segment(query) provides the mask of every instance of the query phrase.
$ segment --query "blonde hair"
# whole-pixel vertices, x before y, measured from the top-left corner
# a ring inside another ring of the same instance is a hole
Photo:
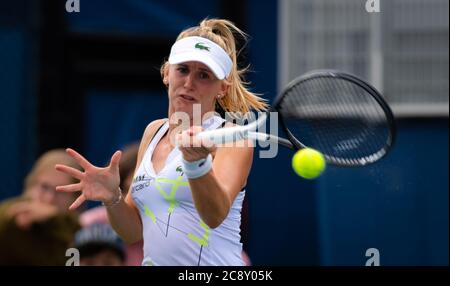
[[[35,184],[38,176],[47,170],[55,168],[55,164],[61,164],[69,166],[79,170],[82,170],[77,163],[75,159],[70,156],[62,149],[54,149],[47,152],[40,156],[25,179],[25,189],[27,189]],[[79,180],[72,179],[74,183]]]
[[[249,91],[247,87],[250,83],[243,80],[244,73],[248,71],[248,66],[242,69],[238,69],[235,33],[241,35],[244,40],[247,40],[247,35],[237,27],[230,21],[222,19],[205,19],[197,26],[189,28],[181,32],[177,38],[177,41],[186,37],[197,36],[211,40],[223,48],[230,57],[233,63],[233,67],[229,77],[225,80],[230,84],[227,94],[216,101],[225,112],[239,112],[246,113],[253,109],[257,111],[261,111],[266,110],[268,106],[265,100],[260,97],[256,94]],[[161,74],[164,78],[164,73],[168,66],[168,61],[161,66]]]

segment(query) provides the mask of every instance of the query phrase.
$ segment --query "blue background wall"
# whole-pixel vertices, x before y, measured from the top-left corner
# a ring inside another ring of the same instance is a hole
[[[36,78],[38,59],[38,40],[35,34],[36,28],[36,18],[32,11],[36,6],[24,0],[20,0],[13,3],[9,1],[0,1],[0,112],[1,124],[0,129],[1,143],[0,156],[2,163],[0,167],[1,180],[4,186],[0,193],[0,197],[7,197],[17,194],[22,189],[22,180],[31,167],[36,155],[35,113],[36,109]]]
[[[328,168],[325,175],[314,181],[302,180],[294,174],[290,167],[291,152],[283,149],[275,159],[255,159],[247,190],[249,199],[248,252],[254,264],[261,265],[364,265],[366,248],[378,248],[382,265],[448,265],[448,118],[438,119],[406,119],[399,121],[398,140],[392,153],[384,160],[371,166],[356,169]],[[2,160],[0,172],[3,185],[0,198],[21,193],[21,181],[37,156],[35,127],[37,106],[36,97],[37,44],[35,18],[31,1],[1,1],[0,18],[0,93],[2,146],[0,153]],[[80,32],[153,35],[160,34],[174,38],[181,29],[194,25],[202,18],[220,16],[218,3],[214,1],[81,1],[82,13],[67,15],[72,30]],[[147,123],[166,114],[167,104],[165,95],[143,91],[124,94],[118,91],[104,90],[90,90],[87,96],[84,112],[90,123],[84,126],[86,148],[82,152],[93,162],[104,164],[114,150],[140,138]],[[273,99],[276,91],[277,67],[277,1],[265,1],[247,0],[245,8],[247,12],[246,30],[251,36],[248,52],[253,71],[249,76],[254,91],[263,93],[266,98]]]

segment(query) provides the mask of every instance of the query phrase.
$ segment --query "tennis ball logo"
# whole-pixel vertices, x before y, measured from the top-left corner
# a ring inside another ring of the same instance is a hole
[[[306,148],[300,150],[296,152],[292,159],[292,167],[297,174],[302,177],[306,179],[314,179],[321,175],[326,167],[326,162],[323,154],[316,150],[310,148]]]

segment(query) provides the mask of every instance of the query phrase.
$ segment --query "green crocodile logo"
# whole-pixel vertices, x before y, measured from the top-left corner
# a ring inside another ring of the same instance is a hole
[[[176,172],[180,172],[182,177],[184,173],[181,166],[179,166],[176,168]]]
[[[202,50],[210,51],[210,48],[204,45],[205,44],[200,42],[196,44],[195,43],[195,48]]]

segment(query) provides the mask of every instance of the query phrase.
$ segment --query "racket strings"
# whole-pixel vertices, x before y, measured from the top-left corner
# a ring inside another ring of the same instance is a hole
[[[323,77],[316,77],[301,82],[291,87],[280,102],[278,108],[288,130],[306,146],[318,149],[332,160],[347,160],[349,164],[361,162],[361,160],[370,160],[374,156],[378,156],[380,152],[385,146],[389,136],[389,129],[385,112],[371,94],[359,85],[344,79]]]
[[[362,158],[376,152],[378,150],[384,146],[385,142],[379,142],[380,136],[378,136],[377,125],[373,123],[380,121],[378,119],[382,116],[384,116],[384,112],[380,113],[381,108],[374,108],[379,106],[378,105],[374,98],[368,94],[365,90],[360,87],[353,84],[349,84],[343,80],[337,81],[338,86],[337,88],[352,96],[347,103],[349,107],[353,107],[354,115],[355,119],[353,124],[359,124],[359,126],[354,126],[360,130],[360,134],[356,134],[359,141],[364,140],[365,148],[356,148],[354,155],[357,158]],[[371,140],[367,139],[371,138]]]

